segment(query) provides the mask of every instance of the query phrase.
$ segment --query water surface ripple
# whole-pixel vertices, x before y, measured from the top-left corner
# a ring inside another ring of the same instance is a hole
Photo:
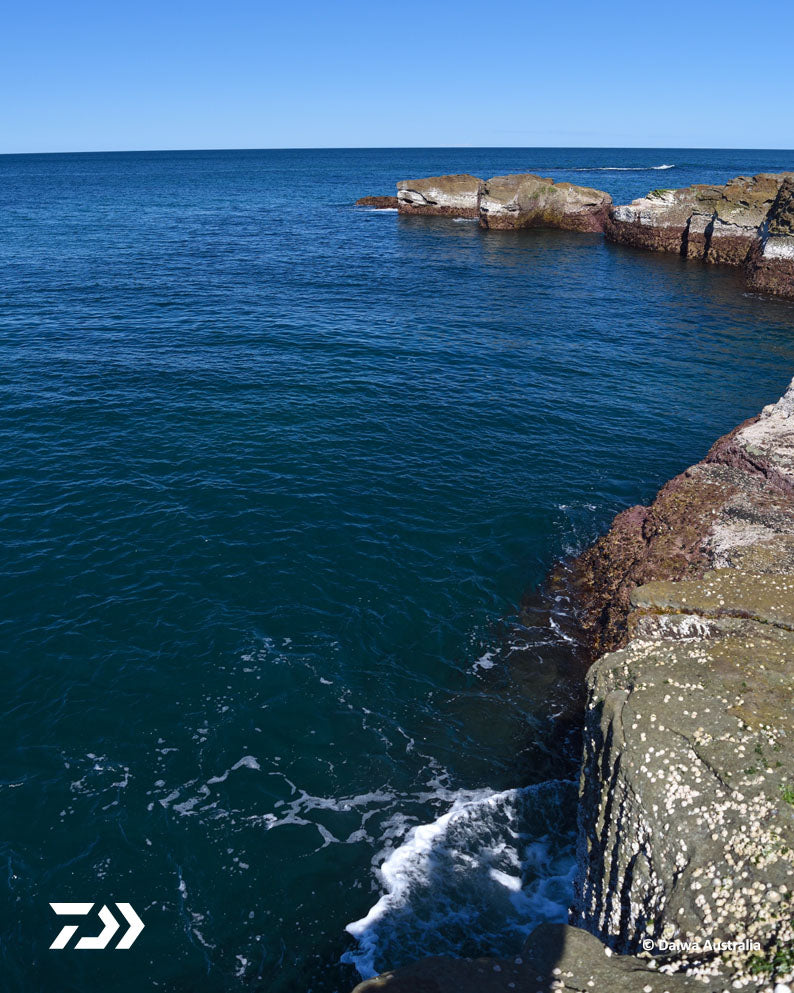
[[[606,188],[622,201],[654,188],[794,166],[788,152],[454,149],[19,156],[0,157],[0,518],[3,528],[0,725],[0,968],[7,991],[231,991],[347,991],[358,973],[438,950],[511,951],[534,920],[564,912],[573,810],[571,755],[550,745],[550,727],[569,718],[574,688],[562,678],[564,646],[552,624],[510,623],[521,597],[558,557],[582,547],[624,506],[650,498],[661,482],[702,456],[714,438],[780,395],[794,369],[793,306],[746,295],[736,273],[610,246],[596,236],[543,232],[482,234],[474,223],[411,219],[351,207],[357,196],[388,191],[400,177],[464,170],[484,175],[529,170]],[[131,901],[148,927],[125,956],[47,951],[58,926],[48,901]]]

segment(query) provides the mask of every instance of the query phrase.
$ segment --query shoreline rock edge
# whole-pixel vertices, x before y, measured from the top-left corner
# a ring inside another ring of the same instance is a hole
[[[399,214],[476,219],[482,229],[515,230],[529,228],[546,228],[603,234],[608,241],[632,248],[677,254],[696,261],[739,267],[744,273],[747,290],[794,300],[794,171],[737,177],[721,186],[702,184],[680,189],[656,189],[627,205],[614,205],[608,193],[527,173],[498,176],[485,180],[466,173],[397,182],[397,197],[363,197],[356,204],[396,208]]]
[[[794,983],[794,538],[794,380],[782,398],[717,441],[704,459],[665,485],[650,506],[630,508],[617,516],[609,532],[573,563],[574,581],[595,660],[589,670],[580,789],[577,876],[569,925],[540,925],[513,959],[429,958],[359,984],[355,993],[501,993],[548,990],[618,993],[750,990],[783,993]]]

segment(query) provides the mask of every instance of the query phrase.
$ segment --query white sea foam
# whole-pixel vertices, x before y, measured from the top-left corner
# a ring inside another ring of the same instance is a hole
[[[572,827],[561,827],[574,808],[575,784],[565,781],[553,781],[497,793],[485,790],[458,792],[450,809],[434,822],[413,827],[398,847],[388,847],[380,856],[382,860],[376,871],[383,893],[365,916],[345,928],[356,940],[356,946],[342,957],[365,978],[423,954],[500,952],[506,955],[519,949],[524,936],[541,921],[565,921],[571,898],[574,866]]]
[[[212,777],[207,780],[207,785],[212,785],[224,782],[232,772],[236,771],[242,768],[247,768],[256,771],[261,771],[261,767],[256,759],[252,756],[246,755],[237,762],[229,769],[217,776]]]
[[[627,167],[608,166],[578,167],[568,170],[574,172],[590,172],[613,171],[652,171],[667,170],[675,168],[675,164],[659,164],[661,165],[649,166]]]
[[[560,625],[552,615],[549,619],[549,626],[556,636],[557,636],[563,641],[570,644],[576,644],[576,639],[573,637],[565,633]]]
[[[216,807],[216,803],[207,803],[212,794],[211,787],[223,783],[229,778],[230,774],[241,769],[248,769],[254,771],[261,771],[261,767],[257,759],[250,755],[245,755],[228,769],[216,776],[212,776],[203,784],[197,787],[195,794],[178,803],[174,803],[184,794],[194,788],[199,780],[193,779],[188,781],[181,786],[169,792],[166,796],[159,799],[161,806],[167,810],[170,806],[177,814],[194,816],[199,813],[209,811]],[[159,787],[165,785],[164,780],[159,780],[154,784]],[[153,810],[153,801],[148,808]]]
[[[495,664],[494,658],[495,656],[495,651],[486,651],[481,657],[474,662],[473,667],[475,670],[479,668],[487,670],[493,668]]]

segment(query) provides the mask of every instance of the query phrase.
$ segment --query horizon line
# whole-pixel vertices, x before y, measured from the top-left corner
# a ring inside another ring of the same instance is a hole
[[[651,145],[467,145],[371,145],[327,146],[302,145],[290,146],[238,146],[153,148],[112,148],[24,151],[0,151],[0,158],[16,156],[97,155],[103,155],[225,152],[304,151],[379,151],[442,150],[469,151],[503,149],[528,150],[548,150],[685,151],[717,151],[794,153],[794,149],[750,146],[730,146],[726,147],[706,145],[674,146]]]

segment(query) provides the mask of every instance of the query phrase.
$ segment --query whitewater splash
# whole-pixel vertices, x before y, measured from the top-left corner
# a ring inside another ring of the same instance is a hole
[[[525,936],[538,924],[545,921],[565,922],[572,897],[575,832],[574,824],[575,784],[571,781],[557,780],[497,793],[486,791],[460,791],[450,810],[434,822],[414,827],[397,848],[387,849],[377,872],[383,893],[365,917],[345,927],[358,943],[341,960],[355,966],[363,979],[428,954],[503,955],[518,952]]]
[[[596,167],[578,167],[565,170],[573,172],[591,172],[614,171],[654,171],[667,170],[675,168],[675,164],[659,164],[661,165],[649,166],[627,167],[606,166]]]

